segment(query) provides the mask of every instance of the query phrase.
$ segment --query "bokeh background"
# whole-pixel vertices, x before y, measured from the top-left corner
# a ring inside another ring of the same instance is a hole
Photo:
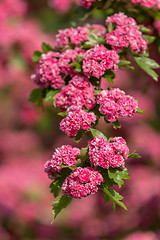
[[[111,240],[160,240],[160,111],[160,84],[155,82],[137,67],[135,71],[118,71],[114,86],[124,90],[138,99],[140,107],[146,111],[143,115],[139,115],[131,119],[121,120],[122,128],[118,130],[114,130],[101,121],[98,128],[108,136],[121,136],[125,138],[131,150],[136,150],[143,158],[128,160],[127,165],[131,179],[127,181],[120,191],[124,197],[124,203],[128,206],[128,211],[123,210],[118,207],[113,211],[110,203],[104,203],[101,193],[79,200],[73,200],[69,207],[60,214],[51,226],[52,217],[51,204],[54,200],[49,189],[50,181],[44,171],[44,163],[50,159],[55,147],[65,144],[70,144],[77,146],[74,141],[60,132],[59,127],[60,118],[52,106],[46,105],[44,111],[28,101],[30,92],[36,87],[30,77],[36,67],[32,62],[32,53],[36,50],[40,50],[42,41],[54,46],[55,38],[58,29],[68,27],[78,13],[83,16],[83,12],[76,12],[73,16],[71,8],[76,4],[76,0],[25,0],[0,0],[0,240],[27,240],[31,239],[40,240],[96,240],[100,239]],[[160,62],[160,58],[156,48],[151,45],[150,50],[152,58]],[[104,22],[103,16],[95,12],[95,19],[91,19],[92,22]],[[79,147],[85,146],[87,142],[85,138],[79,143]],[[109,85],[105,82],[101,83],[105,89]]]

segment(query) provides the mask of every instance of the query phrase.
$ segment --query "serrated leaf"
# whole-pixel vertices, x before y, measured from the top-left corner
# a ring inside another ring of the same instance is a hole
[[[44,53],[47,53],[49,51],[54,51],[54,50],[50,45],[45,43],[44,41],[42,44],[42,49]]]
[[[107,202],[111,199],[110,198],[105,192],[104,194],[104,201]]]
[[[156,81],[158,81],[158,74],[153,70],[152,69],[152,68],[156,68],[160,65],[157,65],[154,60],[152,61],[151,62],[149,58],[141,57],[135,57],[134,56],[135,60],[140,67],[141,68]]]
[[[115,73],[110,70],[106,70],[104,75],[102,77],[106,79],[109,83],[113,84],[114,83],[113,79],[115,78]]]
[[[124,181],[121,179],[130,179],[129,174],[128,176],[128,172],[126,168],[124,169],[113,168],[109,168],[108,170],[108,174],[109,178],[114,180],[114,182],[118,184],[119,188],[124,184]]]
[[[139,25],[140,29],[138,29],[142,32],[147,33],[145,32],[150,32],[151,30],[143,25]]]
[[[141,156],[137,153],[131,153],[133,154],[129,154],[128,157],[129,158],[141,158]]]
[[[148,44],[150,44],[154,42],[156,38],[155,36],[143,35],[142,36],[142,37],[145,41],[147,39],[148,40]]]
[[[62,210],[62,209],[66,208],[69,204],[71,201],[73,199],[65,195],[63,195],[59,197],[53,202],[52,207],[53,205],[52,213],[53,211],[53,217],[54,215],[53,219],[52,224],[53,222],[57,216]]]
[[[137,108],[136,113],[141,114],[142,114],[146,111],[145,110],[141,110],[140,108]]]
[[[63,117],[65,117],[67,116],[67,112],[60,112],[56,114]]]
[[[51,190],[51,194],[52,192],[55,198],[59,195],[61,191],[61,187],[63,182],[61,177],[58,177],[60,178],[56,178],[50,185]]]
[[[86,131],[82,129],[80,129],[77,134],[75,138],[75,142],[77,142],[78,143],[81,139]]]
[[[126,210],[127,210],[127,209],[123,202],[119,201],[123,199],[123,198],[119,193],[112,189],[103,188],[103,191],[110,197],[111,201],[112,201],[118,204],[118,205]]]
[[[37,103],[38,106],[43,106],[43,89],[39,88],[35,89],[31,92],[29,99],[30,102]]]
[[[134,70],[134,67],[129,65],[131,64],[130,63],[132,62],[125,60],[120,60],[119,65],[118,63],[119,68],[124,68]]]
[[[54,97],[57,95],[55,94],[57,94],[61,91],[58,89],[56,90],[51,90],[47,93],[45,98],[45,102],[48,103],[52,102]]]
[[[35,51],[32,56],[32,59],[34,63],[39,63],[39,61],[41,58],[42,52],[38,51]]]
[[[117,119],[115,122],[112,122],[113,126],[114,129],[121,128],[121,125]]]
[[[94,138],[97,137],[102,137],[106,139],[107,141],[107,137],[101,132],[96,129],[90,128],[90,130],[92,134],[92,135]]]

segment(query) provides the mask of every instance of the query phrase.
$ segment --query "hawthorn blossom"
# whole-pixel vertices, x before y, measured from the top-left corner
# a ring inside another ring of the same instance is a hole
[[[117,53],[115,51],[111,50],[107,50],[104,46],[105,45],[95,45],[94,47],[86,51],[83,56],[82,65],[83,70],[84,74],[88,77],[95,76],[96,78],[100,78],[105,72],[105,70],[111,69],[112,70],[116,70],[118,69],[119,57]]]
[[[55,101],[57,106],[60,107],[61,111],[66,111],[66,110],[69,106],[76,105],[84,106],[89,110],[95,107],[96,104],[95,99],[94,88],[88,80],[88,78],[81,74],[77,74],[79,75],[75,75],[69,82],[69,84],[63,87],[60,93],[57,94],[56,97]]]
[[[52,179],[55,172],[59,173],[60,172],[62,168],[62,164],[66,165],[67,166],[73,166],[75,165],[77,160],[77,156],[80,155],[80,150],[77,148],[73,148],[69,145],[63,145],[62,147],[56,148],[54,154],[52,155],[52,159],[46,162],[45,167],[45,171],[48,175],[48,177]]]
[[[145,7],[150,8],[156,8],[160,9],[160,1],[158,0],[131,0],[132,3],[136,4],[140,4]]]
[[[70,66],[70,62],[76,62],[76,56],[78,55],[82,55],[84,54],[84,50],[80,48],[76,47],[75,49],[68,49],[64,51],[60,54],[58,65],[62,74],[63,72],[66,76],[67,75],[73,76],[77,74],[77,72]]]
[[[139,31],[139,27],[134,19],[130,17],[127,17],[124,13],[120,12],[121,13],[117,13],[111,16],[106,19],[106,25],[108,26],[109,23],[113,23],[117,25],[115,29],[112,31],[106,34],[106,38],[107,44],[110,44],[115,51],[119,51],[123,49],[123,47],[128,48],[129,46],[131,50],[135,52],[140,52],[143,54],[145,53],[147,46],[148,40],[144,40],[142,37],[142,32]]]
[[[79,130],[81,129],[86,130],[90,129],[91,125],[96,123],[96,117],[94,113],[92,112],[87,112],[81,109],[81,106],[72,106],[68,109],[67,113],[68,113],[67,117],[62,120],[60,124],[60,129],[64,132],[70,137],[72,136],[76,136],[78,131]]]
[[[70,197],[75,198],[80,198],[85,197],[98,191],[98,185],[102,185],[101,184],[104,180],[101,174],[97,171],[90,167],[84,168],[79,167],[71,173],[65,180],[62,186],[62,192]]]
[[[124,91],[122,91],[118,88],[114,88],[116,89],[107,90],[103,90],[97,97],[97,102],[100,106],[99,110],[102,115],[106,115],[107,120],[111,122],[113,122],[117,120],[120,116],[127,117],[131,117],[135,114],[138,107],[138,103],[136,101],[132,96],[126,95]]]
[[[88,39],[87,34],[89,33],[89,29],[85,27],[80,27],[74,28],[72,27],[60,30],[59,29],[59,33],[56,36],[56,40],[57,46],[61,48],[65,47],[69,47],[69,44],[75,44],[73,45],[77,46],[83,41],[89,40]]]
[[[31,77],[35,82],[35,83],[41,87],[46,88],[47,88],[50,86],[55,89],[61,88],[64,82],[60,74],[60,70],[58,62],[59,53],[58,52],[54,52],[50,51],[48,53],[44,54],[41,55],[40,63],[39,66],[36,71],[36,74],[32,75]]]
[[[114,167],[119,167],[124,168],[125,166],[125,160],[126,160],[128,156],[129,150],[124,139],[120,137],[115,138],[111,138],[109,143],[105,138],[101,137],[96,137],[90,142],[89,147],[89,151],[90,161],[96,166],[100,166],[105,169],[108,169],[109,167],[116,168]]]

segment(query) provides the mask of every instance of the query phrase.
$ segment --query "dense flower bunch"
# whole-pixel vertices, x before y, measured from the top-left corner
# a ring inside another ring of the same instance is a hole
[[[132,3],[136,4],[140,4],[145,7],[150,8],[156,8],[160,9],[160,1],[158,0],[131,0]]]
[[[88,168],[83,168],[79,167],[71,173],[65,180],[62,186],[62,191],[70,197],[75,198],[80,198],[85,197],[98,191],[98,185],[102,185],[101,184],[104,180],[103,181],[103,177],[99,172],[92,168],[86,167]]]
[[[94,88],[89,81],[88,78],[83,75],[79,74],[80,75],[76,75],[70,80],[69,84],[63,87],[60,93],[59,92],[56,96],[55,102],[57,106],[62,110],[60,111],[66,111],[68,107],[73,105],[84,106],[89,110],[95,107],[96,103],[95,98]]]
[[[67,111],[67,117],[62,120],[60,124],[60,129],[64,132],[70,137],[72,136],[76,136],[78,131],[78,130],[82,129],[84,130],[88,130],[92,127],[90,126],[96,122],[96,117],[94,113],[92,112],[87,112],[82,109],[81,110],[81,106],[71,106]]]
[[[90,160],[94,166],[101,166],[102,168],[107,169],[110,167],[115,168],[115,167],[119,167],[124,168],[125,166],[125,160],[128,158],[129,150],[124,139],[120,137],[111,138],[109,143],[105,138],[101,137],[97,137],[91,141],[89,145],[89,152]]]
[[[64,81],[60,75],[60,69],[59,67],[57,58],[59,57],[59,53],[57,52],[53,52],[49,51],[47,54],[43,54],[41,55],[40,64],[36,71],[36,74],[32,75],[32,79],[34,80],[36,84],[40,86],[40,87],[47,88],[50,86],[55,89],[61,88],[64,82]]]
[[[51,160],[46,162],[45,167],[45,171],[53,181],[50,188],[56,198],[59,194],[61,189],[63,194],[53,204],[53,211],[56,212],[62,209],[63,201],[65,206],[70,202],[71,198],[80,198],[85,197],[96,192],[100,189],[104,192],[104,199],[108,198],[122,207],[126,209],[125,205],[121,201],[122,197],[114,190],[109,188],[115,185],[122,186],[123,180],[129,178],[125,163],[128,158],[139,157],[137,153],[130,154],[126,141],[121,137],[115,137],[107,139],[105,135],[96,129],[99,119],[103,116],[106,123],[112,123],[114,128],[120,128],[119,117],[132,117],[137,113],[143,113],[138,107],[137,100],[118,88],[101,89],[101,80],[105,79],[111,84],[115,77],[116,71],[120,68],[133,68],[130,63],[126,58],[128,53],[131,54],[140,67],[145,70],[148,74],[157,79],[157,75],[152,69],[160,67],[157,63],[146,57],[146,53],[148,40],[143,39],[148,35],[143,36],[140,28],[134,19],[120,12],[107,17],[106,22],[106,27],[99,24],[87,24],[84,26],[60,30],[56,37],[56,44],[54,48],[47,44],[43,43],[42,48],[43,52],[35,53],[34,57],[39,63],[36,73],[32,77],[37,85],[40,86],[38,98],[42,95],[41,105],[44,97],[46,102],[52,102],[60,111],[59,115],[63,117],[60,123],[60,130],[70,137],[74,137],[76,142],[80,141],[84,134],[92,134],[93,137],[85,148],[80,149],[65,145],[56,149]],[[93,1],[81,1],[88,9]],[[33,93],[33,100],[35,103],[35,96]]]
[[[130,117],[134,115],[135,114],[138,107],[138,103],[136,101],[132,96],[126,95],[125,96],[125,92],[117,88],[109,90],[103,90],[97,97],[97,102],[100,106],[99,110],[102,115],[106,115],[107,120],[111,122],[113,122],[117,120],[120,116],[126,117]]]
[[[112,16],[107,18],[106,21],[106,25],[111,24],[109,23],[116,24],[116,28],[112,31],[108,33],[107,32],[106,39],[107,43],[111,45],[115,51],[119,51],[124,48],[122,47],[128,48],[128,47],[135,52],[141,52],[142,54],[146,51],[147,45],[148,40],[144,40],[142,37],[142,32],[139,31],[139,27],[133,18],[128,18],[125,14],[120,12],[120,13],[112,15]]]
[[[75,165],[77,161],[77,157],[80,153],[80,150],[77,148],[73,148],[69,145],[64,145],[56,149],[55,150],[54,154],[52,155],[52,159],[46,162],[45,167],[45,172],[48,174],[49,178],[53,179],[55,172],[60,172],[62,168],[62,164],[64,164],[66,166],[73,166]]]
[[[114,51],[110,50],[108,50],[103,46],[105,45],[95,45],[95,46],[87,51],[86,52],[83,56],[83,63],[82,67],[85,75],[88,77],[92,76],[92,75],[96,77],[96,78],[100,78],[105,72],[105,70],[111,69],[113,70],[117,70],[118,68],[119,58],[118,54]]]

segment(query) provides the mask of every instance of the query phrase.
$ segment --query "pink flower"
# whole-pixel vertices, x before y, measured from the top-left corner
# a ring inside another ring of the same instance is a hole
[[[105,169],[108,169],[109,167],[116,168],[114,167],[119,167],[124,168],[125,166],[125,160],[126,160],[128,156],[129,150],[124,139],[120,137],[110,139],[110,142],[106,142],[108,141],[102,137],[96,137],[90,142],[89,147],[89,151],[90,161],[96,166],[100,166]]]
[[[74,46],[78,46],[82,41],[84,41],[88,40],[87,34],[89,33],[89,29],[85,27],[80,27],[80,26],[76,28],[72,28],[72,27],[61,30],[59,30],[59,32],[56,36],[56,40],[57,46],[61,48],[64,47],[69,47],[69,45],[70,43],[76,45]]]
[[[126,117],[131,117],[135,114],[138,107],[138,104],[132,96],[126,95],[125,96],[125,92],[120,90],[119,88],[114,88],[116,89],[107,90],[103,90],[97,97],[97,102],[100,106],[99,110],[102,115],[106,115],[107,120],[111,122],[113,122],[117,120],[120,116]]]
[[[81,50],[83,49],[76,47],[78,48],[72,49],[68,49],[61,53],[59,58],[59,62],[58,62],[61,73],[64,73],[65,75],[69,75],[73,77],[73,76],[77,74],[77,72],[70,66],[70,62],[75,62],[76,60],[76,56],[78,55],[82,55],[84,54],[84,50]]]
[[[94,47],[88,50],[84,53],[82,62],[83,64],[82,66],[84,74],[88,77],[95,76],[96,78],[100,78],[105,72],[105,70],[111,69],[112,70],[117,70],[118,68],[119,58],[118,54],[114,51],[110,50],[108,50],[103,46],[105,45],[95,45]]]
[[[119,12],[121,13],[117,13],[111,16],[106,19],[106,25],[108,25],[110,23],[114,23],[117,25],[115,29],[111,32],[106,34],[106,40],[108,44],[110,44],[115,51],[119,51],[123,49],[123,47],[128,47],[135,52],[141,52],[142,54],[145,53],[147,46],[148,41],[143,39],[142,37],[142,33],[139,30],[139,28],[137,24],[133,18],[130,18],[125,15],[126,14]]]
[[[81,129],[86,130],[90,129],[92,123],[93,124],[94,124],[96,120],[96,117],[94,113],[92,112],[87,112],[81,109],[81,106],[73,106],[69,108],[67,112],[68,113],[67,117],[62,120],[60,124],[60,129],[64,132],[70,137],[72,136],[76,136],[77,135],[77,131]]]
[[[65,180],[62,186],[62,191],[70,197],[75,198],[80,198],[85,197],[96,192],[97,192],[98,188],[97,186],[102,184],[101,183],[104,181],[102,175],[97,171],[90,167],[84,168],[79,167],[71,173]]]
[[[94,87],[92,86],[88,80],[88,78],[83,75],[79,74],[77,75],[75,75],[69,82],[69,84],[63,87],[60,93],[57,94],[56,99],[56,104],[59,108],[60,106],[61,111],[65,111],[69,106],[76,105],[84,106],[89,110],[95,107],[96,102],[95,101]]]
[[[40,86],[40,87],[47,88],[50,86],[55,89],[61,88],[64,82],[60,74],[60,70],[58,62],[59,53],[57,52],[51,52],[51,51],[45,54],[42,54],[40,61],[40,64],[36,71],[36,75],[32,75],[32,79],[34,80],[36,84]]]
[[[69,145],[64,145],[59,148],[55,149],[55,151],[53,155],[52,154],[52,159],[46,162],[45,167],[45,171],[48,175],[48,177],[52,179],[55,172],[60,172],[62,168],[62,164],[66,165],[67,166],[74,166],[76,163],[77,159],[77,155],[81,154],[80,153],[80,150],[77,148],[73,148]]]
[[[155,8],[153,7],[160,9],[159,0],[130,0],[133,2],[131,3],[138,4],[138,3],[145,7],[150,8]]]
[[[155,233],[154,233],[150,231],[146,232],[136,232],[132,233],[125,238],[124,240],[158,240],[158,238]]]
[[[91,8],[89,7],[93,4],[91,3],[97,0],[80,0],[80,4],[84,7],[87,8]],[[98,0],[100,1],[102,0]]]

